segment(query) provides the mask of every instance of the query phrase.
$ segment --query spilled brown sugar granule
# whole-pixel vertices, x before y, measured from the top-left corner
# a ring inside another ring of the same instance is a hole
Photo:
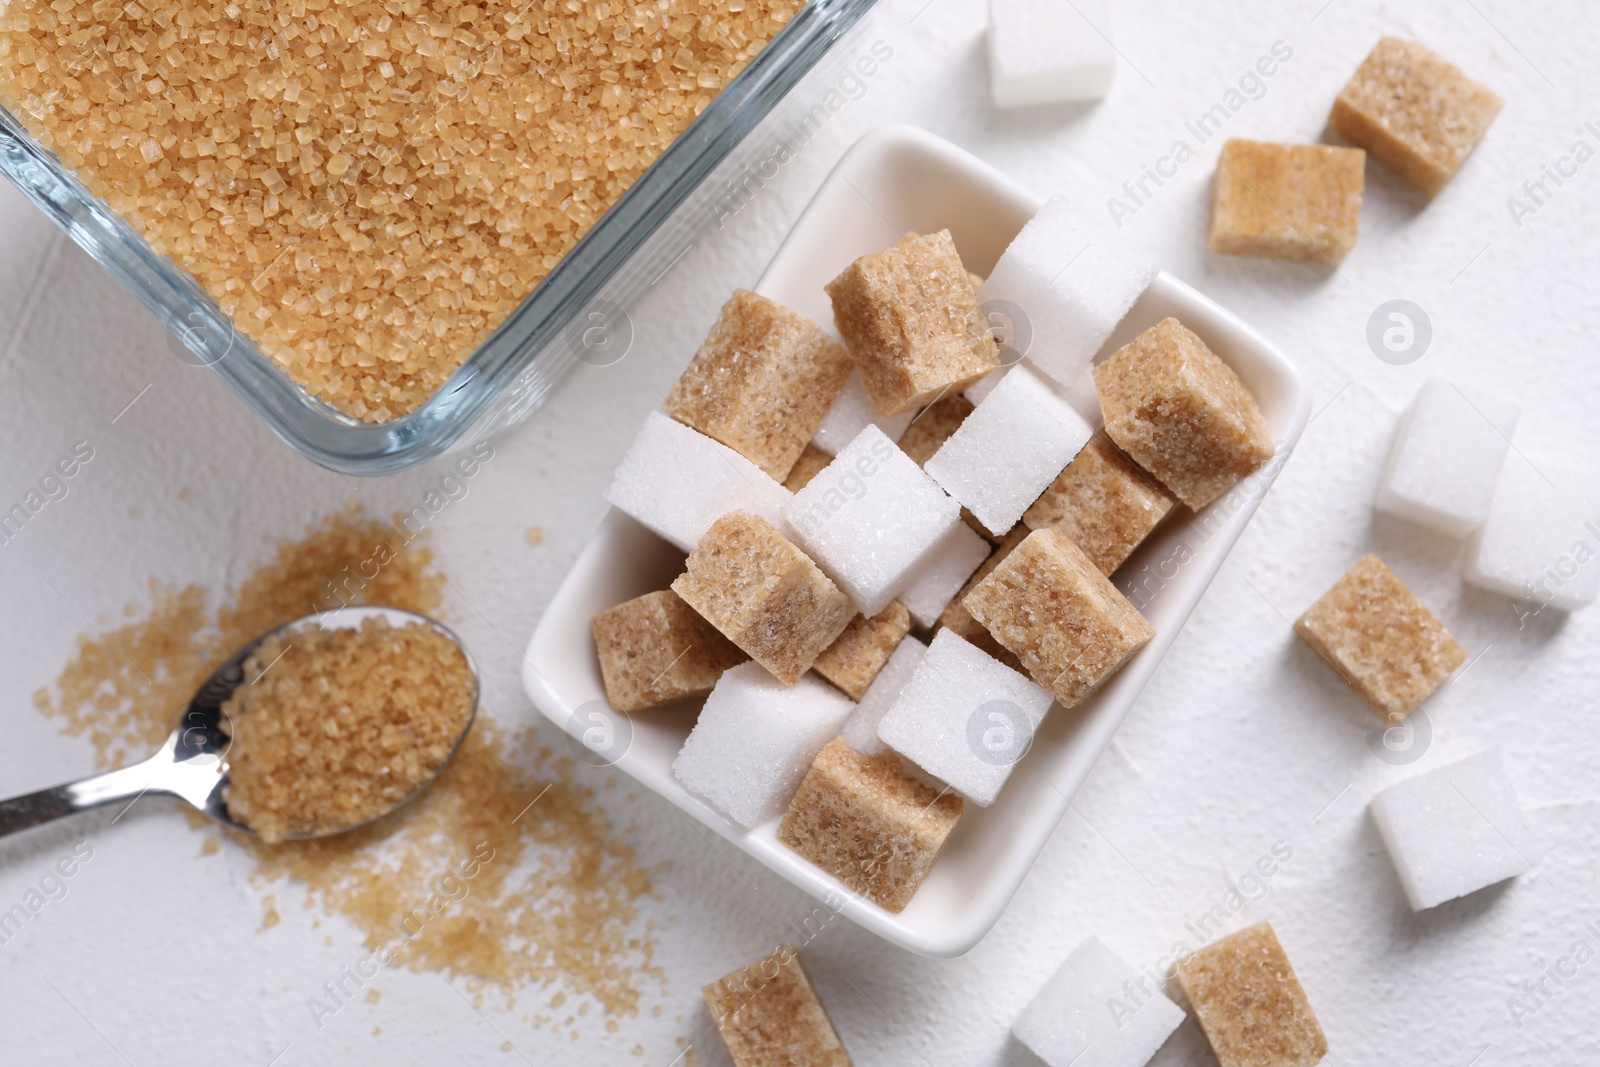
[[[326,629],[312,622],[265,639],[244,662],[245,681],[223,705],[222,727],[232,737],[227,752],[229,779],[223,795],[230,815],[271,844],[293,836],[314,836],[354,827],[387,812],[438,773],[472,718],[476,685],[470,664],[455,643],[430,624],[415,622],[394,628],[383,618],[366,618],[358,628]]]
[[[641,4],[591,0],[405,0],[165,0],[10,1],[0,5],[0,102],[153,246],[192,274],[241,331],[306,389],[353,417],[376,422],[403,415],[425,401],[800,6],[800,0],[664,0]]]
[[[394,966],[484,979],[507,989],[560,979],[572,991],[592,996],[611,1013],[635,1012],[644,982],[662,977],[652,965],[653,942],[633,929],[637,899],[650,891],[649,877],[590,804],[590,791],[571,784],[568,761],[533,747],[530,736],[510,737],[481,718],[436,783],[414,802],[369,827],[317,841],[258,847],[260,875],[269,880],[288,876],[307,886],[307,900],[345,917],[364,933],[366,947]]]
[[[90,738],[100,767],[117,767],[147,756],[166,738],[182,709],[214,667],[250,641],[292,619],[349,602],[388,605],[427,615],[437,614],[444,578],[430,571],[431,549],[406,539],[392,524],[362,516],[353,506],[326,518],[297,540],[280,539],[274,557],[254,569],[214,615],[206,609],[207,593],[194,584],[177,590],[151,583],[150,604],[133,622],[79,637],[74,653],[57,678],[54,692],[43,687],[34,694],[34,703],[44,715],[59,720],[66,734]]]
[[[347,835],[270,846],[231,834],[229,840],[255,855],[258,881],[276,884],[276,896],[296,883],[319,913],[340,915],[360,931],[368,952],[383,952],[394,966],[464,976],[514,995],[519,987],[555,982],[614,1013],[633,1013],[646,986],[663,984],[652,940],[637,919],[637,901],[650,892],[650,878],[592,803],[591,792],[572,783],[570,762],[534,745],[531,735],[509,736],[482,716],[433,786],[400,811]],[[117,765],[148,755],[169,731],[180,709],[214,665],[253,637],[310,611],[347,601],[383,604],[437,615],[443,577],[429,569],[430,553],[389,526],[351,509],[327,518],[297,541],[281,540],[273,557],[252,572],[229,599],[211,614],[203,590],[153,588],[151,603],[123,626],[82,638],[52,692],[42,690],[35,702],[69,734],[91,738],[101,765]]]

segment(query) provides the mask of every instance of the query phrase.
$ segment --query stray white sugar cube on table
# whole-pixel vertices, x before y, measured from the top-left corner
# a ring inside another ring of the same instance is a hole
[[[1091,937],[1077,946],[1013,1024],[1012,1034],[1050,1067],[1143,1067],[1185,1018],[1184,1012],[1162,994],[1156,982],[1137,973],[1097,938]]]
[[[881,721],[915,671],[928,647],[915,638],[908,636],[901,641],[850,714],[840,732],[848,744],[862,754],[870,756],[878,755],[886,748],[876,732]]]
[[[1154,268],[1131,257],[1119,246],[1117,236],[1091,224],[1065,197],[1051,197],[1008,246],[979,292],[980,309],[996,326],[1006,344],[1000,354],[1003,364],[1025,356],[1033,367],[1067,391],[1079,385],[1097,353],[1155,276]]]
[[[1117,53],[1112,43],[1111,4],[1108,0],[990,0],[990,58],[993,101],[998,108],[1101,99],[1106,95],[1116,71]]]
[[[1486,521],[1496,484],[1521,412],[1517,405],[1465,390],[1439,377],[1426,382],[1400,424],[1375,503],[1378,510],[1453,537],[1464,537]]]
[[[605,494],[606,500],[685,552],[691,551],[717,518],[735,510],[764,517],[782,532],[784,513],[793,495],[754,464],[731,449],[657,411],[649,413]]]
[[[1076,409],[1026,366],[1014,367],[925,465],[925,470],[959,502],[968,508],[990,532],[1000,536],[1009,530],[1093,435],[1093,430]]]
[[[811,444],[830,455],[837,455],[868,426],[877,425],[891,441],[898,441],[916,416],[917,410],[913,409],[885,419],[879,419],[871,400],[865,390],[859,370],[851,374],[812,437]]]
[[[1503,465],[1486,521],[1469,539],[1463,574],[1468,584],[1530,603],[1530,611],[1546,607],[1568,612],[1593,604],[1600,595],[1600,471],[1579,472],[1513,452]]]
[[[981,807],[992,804],[1013,768],[1032,744],[1033,736],[1054,698],[1050,693],[949,630],[940,629],[904,687],[879,724],[880,740]]]
[[[1371,810],[1412,908],[1421,911],[1524,873],[1537,864],[1540,854],[1512,784],[1497,753],[1491,750],[1403,781],[1380,792],[1371,802]]]
[[[930,629],[936,625],[940,615],[970,577],[992,552],[993,546],[964,523],[957,523],[946,536],[945,540],[931,552],[910,582],[897,598],[907,609],[917,624]]]
[[[786,686],[752,661],[726,670],[706,700],[694,727],[672,765],[674,774],[688,790],[749,829],[781,815],[817,754],[837,734],[855,705],[815,675],[806,674],[793,686]]]
[[[871,617],[882,611],[916,576],[917,568],[960,522],[960,507],[876,426],[868,426],[796,495],[785,515],[801,546],[836,584],[850,597],[861,614]]]

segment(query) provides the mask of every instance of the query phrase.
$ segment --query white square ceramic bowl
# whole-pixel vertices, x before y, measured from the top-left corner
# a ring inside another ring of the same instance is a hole
[[[1157,636],[1087,702],[1069,711],[1055,706],[993,806],[969,808],[927,881],[898,916],[869,903],[776,840],[776,820],[748,832],[685,790],[671,773],[672,762],[695,721],[697,702],[640,712],[619,725],[632,738],[612,748],[610,762],[773,870],[885,940],[927,957],[952,958],[972,949],[996,923],[1080,786],[1198,601],[1282,465],[1276,460],[1198,516],[1181,509],[1119,570],[1116,579],[1156,629]],[[873,132],[851,149],[822,186],[756,286],[757,291],[829,325],[833,315],[822,286],[859,256],[884,248],[905,232],[949,229],[968,267],[984,275],[1042,202],[979,159],[920,129],[896,125]],[[575,738],[595,725],[591,711],[608,712],[589,624],[594,613],[667,585],[683,570],[684,554],[614,509],[576,563],[536,628],[524,662],[524,685],[536,707]],[[1101,358],[1163,318],[1176,315],[1239,373],[1258,399],[1282,458],[1286,458],[1309,419],[1310,394],[1296,366],[1244,323],[1177,280],[1160,273],[1106,345]]]

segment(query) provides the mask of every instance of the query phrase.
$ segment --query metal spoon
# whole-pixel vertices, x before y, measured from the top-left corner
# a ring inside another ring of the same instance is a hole
[[[233,830],[254,836],[253,830],[229,817],[222,794],[228,780],[227,752],[231,737],[221,729],[222,707],[244,679],[244,660],[267,638],[307,623],[330,629],[356,628],[367,618],[382,617],[394,628],[420,622],[433,627],[463,651],[473,679],[472,711],[451,752],[430,777],[388,810],[400,807],[425,789],[455,754],[475,718],[479,693],[478,669],[461,641],[452,631],[426,616],[390,607],[346,607],[298,618],[254,639],[229,658],[203,684],[158,752],[143,763],[0,802],[0,838],[65,816],[122,801],[131,803],[146,794],[173,795]],[[350,830],[386,815],[387,810],[357,824],[314,833],[290,835],[295,838],[318,837]]]

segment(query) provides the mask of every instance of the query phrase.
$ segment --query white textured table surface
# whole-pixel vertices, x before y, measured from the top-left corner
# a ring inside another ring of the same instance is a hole
[[[487,673],[486,708],[507,723],[536,719],[516,683],[520,645],[604,509],[599,493],[640,418],[658,403],[732,287],[753,281],[824,173],[858,134],[884,121],[914,121],[976,152],[1027,184],[1099,206],[1183,138],[1199,153],[1123,221],[1122,240],[1241,315],[1299,360],[1316,386],[1318,413],[1284,474],[994,933],[966,959],[938,963],[912,958],[836,921],[806,949],[815,982],[859,1065],[1032,1063],[1006,1028],[1071,947],[1092,932],[1141,965],[1196,939],[1186,926],[1229,901],[1238,876],[1276,848],[1293,856],[1227,923],[1273,920],[1331,1041],[1330,1064],[1594,1064],[1600,1053],[1600,727],[1600,610],[1519,620],[1505,600],[1462,588],[1459,546],[1372,515],[1369,506],[1398,413],[1427,376],[1439,373],[1522,404],[1517,443],[1531,458],[1595,463],[1600,450],[1596,233],[1600,233],[1600,164],[1589,160],[1535,204],[1521,187],[1582,143],[1600,149],[1600,10],[1587,3],[1293,1],[1202,5],[1136,0],[1117,12],[1123,64],[1109,99],[1097,106],[997,115],[987,105],[982,0],[904,0],[858,48],[881,36],[894,55],[750,205],[694,247],[631,313],[638,335],[631,355],[613,368],[580,368],[532,421],[496,443],[495,459],[434,525],[437,557],[454,582],[446,601]],[[481,1018],[432,975],[385,974],[385,997],[313,1028],[304,1000],[361,949],[354,928],[292,909],[265,932],[248,859],[231,849],[198,859],[194,832],[160,803],[35,836],[0,851],[0,909],[22,899],[57,856],[86,835],[96,852],[59,899],[0,949],[0,1060],[8,1064],[267,1064],[376,1063],[670,1063],[686,1037],[701,1065],[727,1062],[699,999],[699,986],[792,936],[812,904],[748,860],[735,867],[653,796],[602,791],[613,822],[647,864],[671,861],[645,906],[669,981],[612,1035],[593,1011],[573,1042],[489,1006]],[[148,578],[226,588],[282,536],[355,497],[379,513],[414,504],[441,470],[357,484],[309,465],[276,440],[207,372],[180,363],[152,318],[6,186],[0,189],[0,501],[9,506],[78,441],[91,442],[95,460],[0,553],[0,794],[42,787],[92,770],[92,751],[34,712],[29,694],[53,678],[89,617],[144,598]],[[1279,40],[1294,56],[1226,121],[1225,135],[1314,142],[1337,90],[1381,33],[1417,36],[1499,91],[1507,105],[1479,151],[1437,201],[1428,205],[1372,163],[1358,247],[1338,271],[1208,255],[1202,236],[1217,138],[1200,145],[1184,124],[1221,101]],[[1426,707],[1435,737],[1419,764],[1392,767],[1368,750],[1366,712],[1287,625],[1362,552],[1376,549],[1480,658]],[[1386,782],[1488,746],[1501,748],[1547,855],[1536,874],[1416,916],[1407,907],[1366,805]],[[1433,322],[1432,349],[1409,367],[1381,363],[1364,340],[1369,314],[1395,297],[1417,302]],[[1157,1055],[1158,1064],[1211,1062],[1192,1020]],[[1516,223],[1506,203],[1513,195],[1537,208]],[[523,536],[536,523],[548,537],[535,548]]]

